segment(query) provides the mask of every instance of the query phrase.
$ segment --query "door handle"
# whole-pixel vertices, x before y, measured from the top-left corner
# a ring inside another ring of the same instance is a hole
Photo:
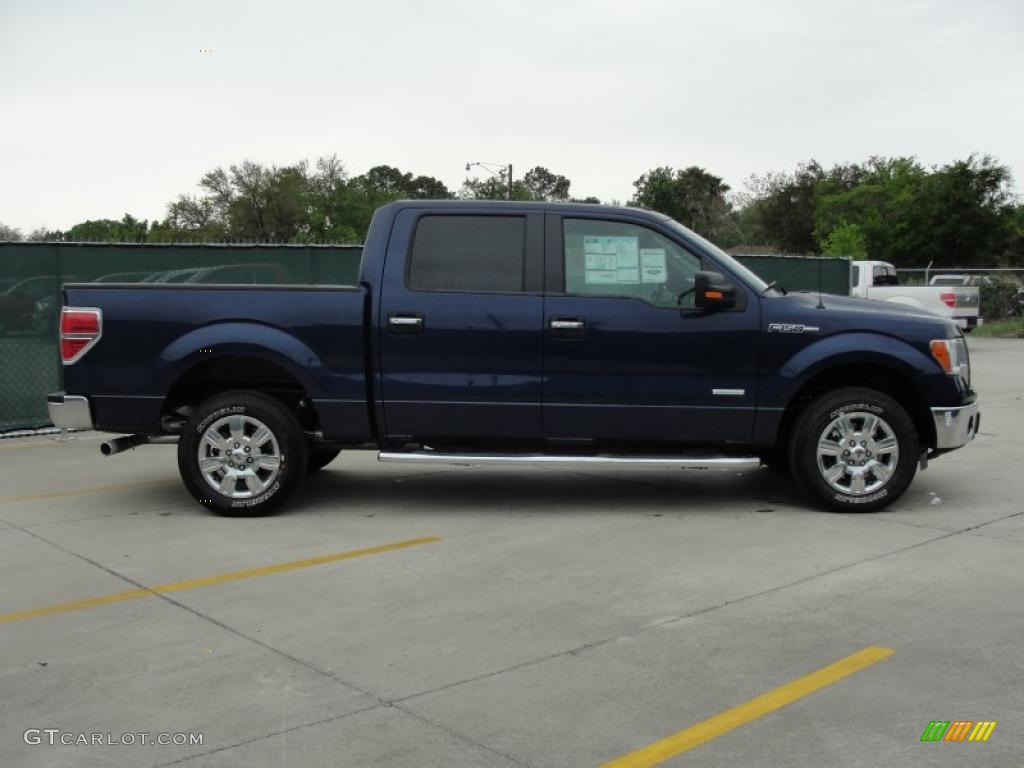
[[[584,336],[586,327],[586,323],[584,319],[580,318],[574,318],[556,317],[550,319],[549,325],[552,335],[560,337],[573,338],[579,338]]]
[[[420,314],[391,314],[388,318],[388,327],[391,332],[403,334],[414,334],[422,332],[424,324],[424,317]]]

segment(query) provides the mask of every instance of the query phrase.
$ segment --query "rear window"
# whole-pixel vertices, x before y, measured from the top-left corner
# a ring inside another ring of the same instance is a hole
[[[895,286],[899,284],[898,278],[894,268],[886,266],[874,267],[873,276],[873,286]]]
[[[522,292],[524,288],[525,246],[525,218],[520,216],[456,216],[430,215],[420,219],[414,237],[409,269],[409,284],[412,289],[435,291],[501,292]]]

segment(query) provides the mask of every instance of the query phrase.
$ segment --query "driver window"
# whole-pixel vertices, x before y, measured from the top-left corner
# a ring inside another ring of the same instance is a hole
[[[563,222],[565,285],[566,293],[572,295],[635,298],[659,308],[694,307],[694,277],[701,268],[700,259],[665,237],[645,227],[620,222],[566,218]]]

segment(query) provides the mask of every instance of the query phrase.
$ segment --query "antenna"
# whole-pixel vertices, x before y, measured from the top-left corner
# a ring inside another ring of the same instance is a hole
[[[819,256],[818,261],[818,303],[816,306],[817,309],[825,309],[822,298],[822,264],[823,258]]]

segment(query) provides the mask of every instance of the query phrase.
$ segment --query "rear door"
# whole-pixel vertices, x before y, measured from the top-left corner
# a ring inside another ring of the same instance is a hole
[[[547,440],[577,443],[581,441],[698,443],[750,442],[755,414],[759,338],[757,301],[745,286],[737,284],[737,308],[713,311],[695,310],[692,290],[696,271],[718,268],[647,223],[621,217],[548,214],[547,294],[545,300],[545,356],[544,427]]]
[[[449,208],[409,208],[397,215],[387,251],[378,324],[381,361],[381,388],[387,438],[414,441],[444,438],[539,439],[541,435],[543,285],[543,215],[501,207],[485,213],[467,212]]]

